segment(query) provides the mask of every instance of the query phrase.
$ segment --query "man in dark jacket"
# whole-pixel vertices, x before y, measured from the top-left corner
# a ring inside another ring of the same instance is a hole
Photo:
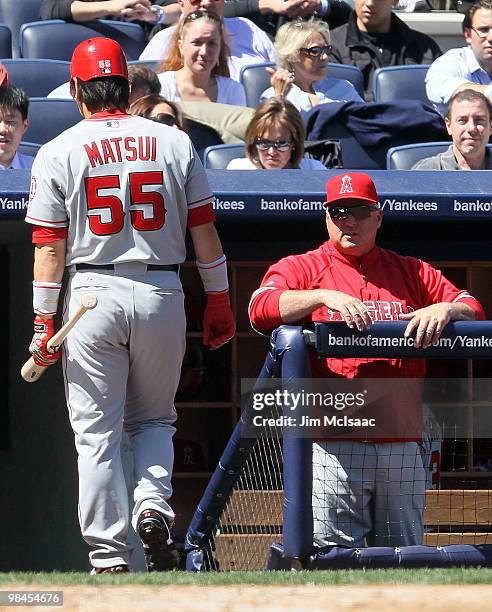
[[[354,10],[346,24],[332,30],[331,35],[332,53],[330,60],[338,63],[355,65],[361,69],[364,75],[366,98],[371,100],[372,76],[375,69],[386,66],[412,64],[429,64],[442,54],[438,44],[425,34],[410,28],[391,11],[397,0],[354,0]]]

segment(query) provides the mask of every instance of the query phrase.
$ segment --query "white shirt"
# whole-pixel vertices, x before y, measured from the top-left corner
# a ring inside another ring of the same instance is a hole
[[[257,168],[249,158],[238,158],[230,161],[226,169],[237,170],[257,170],[262,168]],[[324,164],[318,160],[309,158],[302,158],[300,162],[300,169],[305,170],[327,170],[326,166],[322,165]]]
[[[214,102],[242,106],[246,106],[246,99],[244,89],[242,85],[233,79],[217,75],[215,77],[217,85],[217,100]],[[181,99],[176,80],[176,71],[168,71],[157,75],[161,84],[161,95],[169,101],[180,101]]]
[[[353,85],[347,80],[332,77],[328,77],[322,81],[317,82],[314,86],[316,96],[320,103],[324,103],[344,101],[364,102],[357,92]],[[303,91],[293,83],[285,99],[290,102],[300,111],[309,111],[313,106],[308,93]],[[273,87],[270,87],[261,94],[260,101],[276,96]]]
[[[16,152],[12,160],[8,166],[6,166],[0,163],[0,170],[19,169],[31,169],[35,158],[31,156],[26,155]]]
[[[186,258],[185,235],[190,218],[196,218],[213,199],[206,175],[187,135],[180,130],[139,117],[120,113],[102,112],[80,122],[41,147],[33,164],[29,203],[25,220],[29,223],[50,228],[68,228],[66,265],[83,262],[99,265],[137,261],[152,264],[179,264]]]
[[[72,98],[70,91],[70,84],[71,83],[67,82],[60,85],[50,92],[47,97],[49,98],[68,99]]]
[[[225,28],[229,35],[229,44],[231,55],[229,62],[230,77],[238,81],[240,70],[244,66],[267,62],[274,62],[275,58],[273,45],[267,34],[249,19],[240,17],[236,18],[224,18]],[[157,33],[149,42],[140,56],[139,60],[160,60],[166,58],[173,34],[177,26],[173,25]]]
[[[480,65],[471,47],[467,46],[466,47],[451,49],[435,60],[430,66],[427,72],[425,81],[427,96],[437,110],[444,115],[446,111],[447,104],[453,93],[460,86],[467,83],[487,85],[491,84],[491,78],[488,74]]]

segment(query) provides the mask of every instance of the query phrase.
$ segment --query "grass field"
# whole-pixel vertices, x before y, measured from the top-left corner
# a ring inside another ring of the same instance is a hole
[[[220,586],[227,585],[318,585],[322,586],[337,585],[390,584],[446,585],[457,584],[480,585],[492,585],[492,568],[465,569],[457,568],[448,569],[354,570],[284,572],[221,572],[201,573],[179,572],[146,574],[138,573],[114,576],[109,575],[91,576],[85,573],[76,572],[58,573],[22,573],[18,572],[0,573],[0,588],[13,584],[62,585],[153,585],[157,586],[200,585]]]

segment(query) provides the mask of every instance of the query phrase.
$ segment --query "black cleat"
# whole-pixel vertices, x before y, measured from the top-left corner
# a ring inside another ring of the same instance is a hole
[[[137,525],[137,531],[142,541],[148,571],[171,571],[177,569],[179,557],[170,534],[169,526],[165,518],[158,512],[154,510],[144,510],[139,517]]]

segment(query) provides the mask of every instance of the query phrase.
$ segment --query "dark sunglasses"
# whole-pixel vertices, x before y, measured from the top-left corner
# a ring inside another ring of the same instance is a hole
[[[347,219],[350,214],[357,220],[362,220],[368,218],[374,210],[377,210],[377,207],[373,205],[368,205],[360,204],[362,205],[346,206],[328,206],[327,211],[332,219],[337,220],[342,220]]]
[[[222,21],[221,17],[214,13],[203,9],[198,9],[188,14],[184,19],[184,23],[188,23],[195,20],[206,17],[220,24]]]
[[[307,48],[300,48],[300,51],[308,55],[313,58],[317,58],[324,54],[329,55],[332,50],[332,45],[324,45],[322,46],[315,46]]]
[[[260,139],[256,139],[255,143],[254,143],[257,149],[262,151],[266,151],[272,147],[279,151],[285,151],[290,148],[292,143],[288,141],[282,140],[274,140]]]
[[[148,117],[153,121],[170,126],[174,126],[177,125],[177,120],[175,116],[167,113],[161,113],[154,116]]]

